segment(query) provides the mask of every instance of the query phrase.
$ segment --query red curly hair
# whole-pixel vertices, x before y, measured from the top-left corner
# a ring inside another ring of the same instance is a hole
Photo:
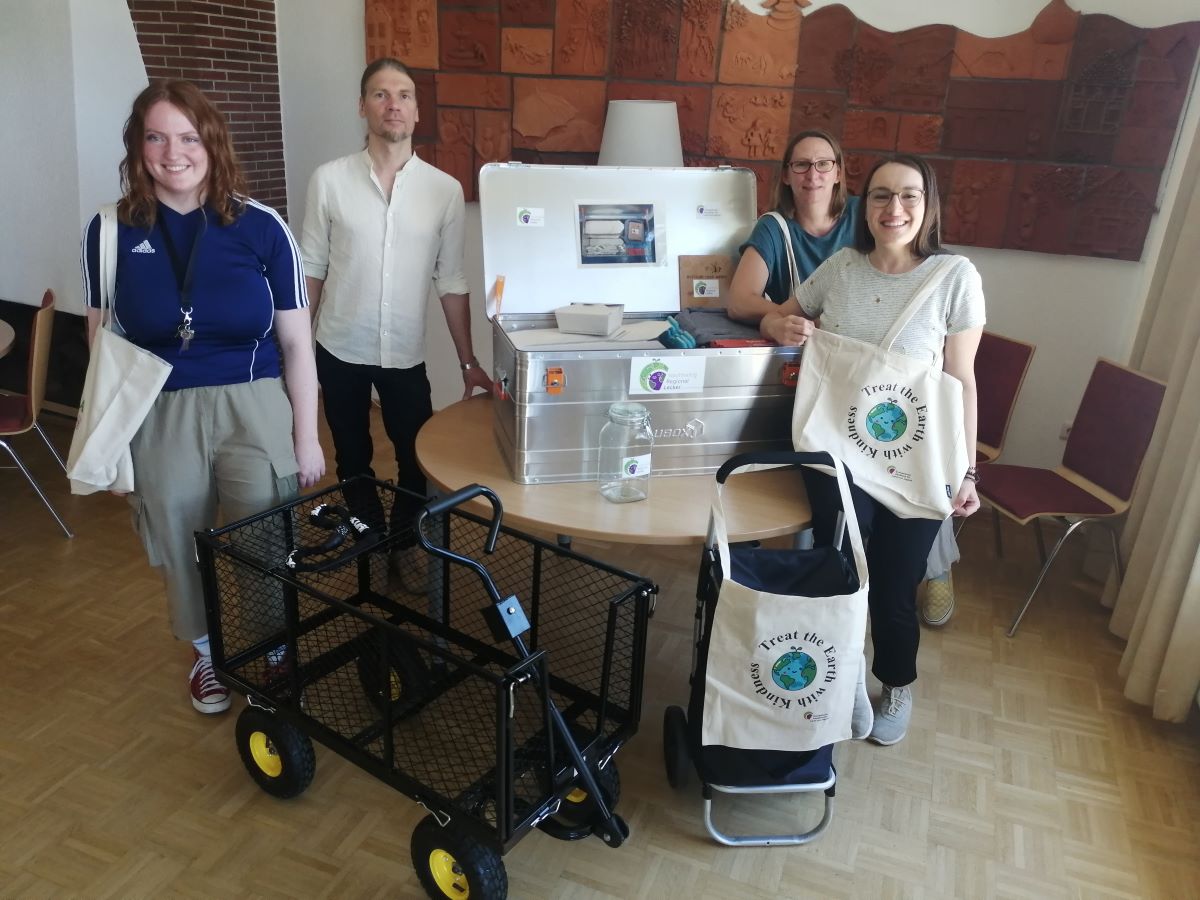
[[[151,107],[164,100],[183,113],[196,129],[208,157],[209,169],[203,198],[206,205],[217,213],[223,226],[230,224],[240,215],[247,191],[245,179],[236,156],[227,124],[221,113],[197,86],[186,80],[155,80],[137,96],[123,130],[123,138],[126,154],[119,166],[123,197],[118,203],[118,218],[127,224],[149,228],[156,223],[157,201],[154,181],[144,164],[145,118]]]

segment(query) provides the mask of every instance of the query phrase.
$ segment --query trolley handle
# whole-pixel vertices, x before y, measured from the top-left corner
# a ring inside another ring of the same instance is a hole
[[[440,549],[428,541],[422,525],[428,516],[435,516],[461,505],[481,495],[485,496],[492,504],[492,516],[484,548],[486,553],[490,554],[494,552],[503,514],[503,509],[500,498],[489,488],[476,483],[460,489],[445,497],[435,499],[426,503],[418,514],[416,522],[417,533],[423,538],[422,542],[428,549],[435,550]]]
[[[475,560],[433,543],[426,532],[425,524],[428,517],[444,513],[480,495],[485,496],[491,503],[493,512],[487,536],[484,542],[484,552],[490,555],[494,552],[503,513],[501,501],[491,489],[478,484],[472,484],[445,497],[432,500],[425,504],[416,516],[415,529],[419,544],[430,553],[468,567],[478,574],[494,603],[502,602],[498,588],[485,567]]]
[[[803,452],[780,450],[743,453],[733,456],[720,466],[714,477],[719,484],[724,484],[728,476],[738,469],[750,465],[825,465],[832,468],[835,464],[832,455],[827,452]],[[846,473],[848,480],[851,476],[847,468]]]

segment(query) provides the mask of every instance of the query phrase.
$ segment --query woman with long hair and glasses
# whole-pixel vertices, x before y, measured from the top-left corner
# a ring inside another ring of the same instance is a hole
[[[790,272],[783,233],[775,216],[767,215],[760,218],[747,241],[740,247],[741,257],[731,284],[726,313],[735,320],[757,323],[768,310],[790,298],[793,292],[793,276],[798,285],[834,252],[852,244],[858,199],[847,194],[843,154],[837,139],[822,129],[800,131],[789,141],[782,158],[771,209],[781,216],[786,226],[798,269],[794,274]]]
[[[939,236],[940,213],[936,179],[928,163],[916,157],[898,156],[875,165],[866,179],[854,247],[841,250],[815,271],[793,298],[767,313],[760,322],[760,333],[782,345],[801,345],[817,327],[878,346],[940,258],[944,259]],[[869,738],[882,745],[895,744],[905,736],[911,716],[920,628],[916,606],[917,587],[925,572],[927,556],[942,523],[936,519],[902,518],[856,487],[852,493],[867,549],[870,582],[869,599],[874,656],[872,671],[883,686]],[[968,459],[973,459],[976,437],[976,398],[974,360],[985,320],[984,298],[980,276],[968,258],[955,256],[951,267],[894,341],[891,350],[940,368],[962,383],[963,433]],[[805,468],[802,472],[813,512],[814,537],[818,545],[832,543],[836,518],[841,506],[834,478]],[[979,507],[973,466],[964,473],[952,502],[955,516],[970,516]]]
[[[219,713],[230,707],[229,692],[213,675],[193,533],[282,503],[323,477],[325,464],[317,433],[315,366],[300,251],[277,212],[249,198],[225,120],[210,100],[191,82],[155,81],[137,96],[123,131],[125,154],[120,166],[123,195],[117,204],[116,281],[112,303],[113,323],[129,340],[172,364],[173,370],[131,445],[135,489],[128,499],[151,566],[163,568],[171,625],[176,638],[192,642],[191,703],[201,713]],[[100,321],[100,217],[98,213],[85,228],[82,260],[90,342]]]

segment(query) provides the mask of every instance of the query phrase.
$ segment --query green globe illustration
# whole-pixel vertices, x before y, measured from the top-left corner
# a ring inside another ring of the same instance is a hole
[[[907,428],[907,417],[902,408],[892,401],[886,401],[873,407],[866,415],[866,425],[871,435],[877,440],[883,442],[889,442],[897,440],[904,434]]]
[[[817,667],[815,661],[807,654],[798,650],[793,650],[780,656],[772,666],[772,678],[776,685],[782,689],[790,691],[802,690],[813,682],[817,674]]]

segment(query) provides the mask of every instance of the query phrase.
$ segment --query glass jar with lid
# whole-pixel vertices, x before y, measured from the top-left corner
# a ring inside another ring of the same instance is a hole
[[[649,489],[653,440],[649,412],[643,404],[625,401],[612,404],[608,411],[608,420],[601,429],[599,440],[598,480],[600,493],[611,502],[622,503],[646,499]]]

